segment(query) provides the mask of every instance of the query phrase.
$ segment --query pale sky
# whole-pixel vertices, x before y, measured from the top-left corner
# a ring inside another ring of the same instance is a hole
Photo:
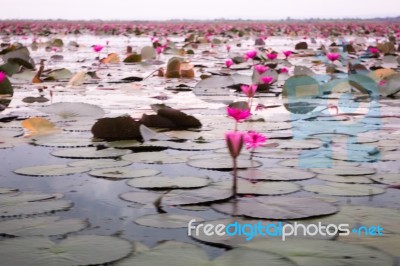
[[[236,19],[284,19],[288,17],[295,18],[341,18],[358,17],[362,18],[392,16],[400,16],[400,0],[272,0],[142,0],[138,1],[128,0],[114,0],[108,1],[92,0],[11,0],[3,5],[0,19],[82,19],[86,20],[97,19],[109,20],[113,19],[126,20],[156,20],[179,19],[213,19],[217,18]]]

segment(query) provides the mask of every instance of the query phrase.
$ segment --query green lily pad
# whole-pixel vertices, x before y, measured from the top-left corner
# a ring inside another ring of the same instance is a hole
[[[275,182],[263,181],[255,183],[243,179],[239,179],[237,184],[238,188],[237,193],[242,194],[265,195],[281,195],[286,194],[293,193],[300,190],[300,187],[296,184],[289,182]]]
[[[332,182],[343,183],[352,183],[365,184],[369,184],[373,183],[368,177],[362,176],[352,176],[332,175],[328,175],[320,174],[316,177],[319,179],[320,179]]]
[[[185,205],[189,205],[202,203],[206,203],[230,198],[232,195],[232,188],[228,186],[224,181],[219,183],[214,183],[206,187],[193,190],[173,190],[164,195],[162,199],[162,206]]]
[[[138,188],[157,189],[181,188],[198,188],[207,186],[211,182],[210,179],[203,177],[181,176],[176,177],[156,176],[149,176],[127,181],[127,185]]]
[[[89,172],[89,175],[96,177],[104,178],[119,179],[125,179],[143,177],[156,175],[160,173],[161,172],[155,169],[138,169],[126,167],[115,167],[113,168],[107,168],[95,170]]]
[[[392,185],[399,184],[400,182],[400,175],[398,174],[387,173],[383,173],[381,174],[376,174],[368,176],[368,178],[369,178],[376,182],[383,184]]]
[[[18,191],[18,189],[12,188],[10,188],[0,187],[0,194],[4,194],[16,192]]]
[[[29,215],[40,214],[49,212],[56,211],[66,210],[72,207],[72,202],[64,200],[53,199],[56,197],[52,194],[46,194],[30,192],[18,192],[14,193],[0,194],[0,217],[14,216]]]
[[[51,153],[54,156],[64,158],[88,159],[113,158],[116,158],[125,155],[129,154],[132,152],[130,150],[120,149],[106,148],[108,149],[98,149],[95,147],[87,147],[83,148],[77,148],[58,150]]]
[[[197,160],[190,160],[186,163],[190,166],[203,169],[222,170],[229,170],[233,169],[233,163],[232,158],[231,158],[227,156],[223,158],[218,158],[214,156],[210,155],[209,154],[209,159]],[[258,161],[245,159],[237,159],[237,165],[238,169],[243,169],[250,168],[259,167],[263,164],[262,163]]]
[[[0,222],[0,233],[12,236],[49,236],[60,235],[72,232],[79,231],[87,227],[89,225],[86,221],[78,219],[62,219],[59,217],[50,216],[48,217],[41,217],[29,218],[13,220],[9,220]]]
[[[332,214],[338,211],[337,207],[322,200],[311,198],[289,197],[257,197],[253,198],[242,198],[223,203],[216,203],[211,206],[217,211],[231,215],[244,216],[253,218],[268,219],[276,219],[280,220],[305,218]]]
[[[144,251],[137,254],[132,255],[127,258],[120,261],[115,265],[122,266],[133,266],[131,265],[140,266],[156,265],[175,266],[182,266],[186,265],[197,266],[202,266],[206,265],[209,261],[207,253],[203,250],[195,245],[184,243],[169,241],[161,244],[157,246],[150,250]]]
[[[85,172],[90,171],[90,168],[82,166],[83,167],[73,167],[66,165],[43,165],[41,166],[37,166],[27,167],[21,168],[14,170],[14,173],[22,175],[35,176],[45,177],[46,176],[54,176],[71,175]]]
[[[400,225],[398,221],[400,220],[400,211],[396,209],[384,208],[380,207],[358,206],[340,206],[340,212],[333,215],[324,217],[319,217],[314,219],[306,220],[308,222],[312,223],[316,222],[320,222],[323,224],[338,224],[345,223],[350,225],[351,227],[368,226],[368,227],[380,225],[384,230],[384,235],[395,234],[400,235]],[[374,238],[380,238],[379,236]]]
[[[310,170],[314,172],[319,174],[332,175],[349,176],[370,175],[375,173],[375,169],[368,168],[362,167],[357,167],[339,166],[335,166],[337,167],[327,168],[311,168]]]
[[[135,163],[159,164],[169,164],[182,163],[187,162],[188,158],[192,153],[183,153],[181,152],[177,153],[173,153],[166,151],[161,151],[159,152],[148,152],[134,153],[127,155],[123,156],[122,159],[128,161]]]
[[[204,143],[190,142],[183,142],[163,141],[152,141],[148,142],[145,142],[144,145],[150,146],[163,147],[167,147],[172,149],[181,150],[195,151],[208,150],[213,150],[225,147],[225,142],[208,142]]]
[[[347,244],[336,241],[319,240],[297,239],[291,239],[287,241],[275,240],[267,240],[249,242],[240,246],[256,250],[272,252],[287,258],[296,263],[296,265],[303,266],[318,266],[322,265],[326,266],[349,265],[360,266],[389,265],[393,265],[393,258],[385,253],[374,249],[362,246]]]
[[[400,257],[400,250],[397,243],[400,243],[400,235],[389,234],[389,235],[383,234],[385,235],[377,237],[375,236],[363,236],[365,235],[360,236],[352,234],[348,236],[339,236],[338,241],[351,244],[363,245],[378,249],[382,251],[395,257]]]
[[[242,170],[238,171],[238,176],[250,180],[257,180],[262,181],[260,180],[281,181],[289,181],[300,180],[311,179],[317,175],[314,173],[302,170],[289,168],[268,168],[266,169],[252,169]]]
[[[77,102],[58,102],[45,107],[40,108],[39,111],[60,116],[60,117],[65,119],[70,118],[77,118],[84,117],[99,118],[104,116],[105,112],[101,107],[92,104]]]
[[[307,185],[303,187],[303,189],[312,192],[326,195],[341,196],[367,196],[385,193],[385,189],[377,187],[370,185],[359,184],[337,183],[329,182],[324,185]]]
[[[85,160],[75,161],[67,164],[70,166],[75,167],[87,167],[91,169],[98,169],[116,167],[122,167],[127,166],[132,164],[131,162],[122,160],[106,159],[94,159],[90,160]]]
[[[149,192],[133,191],[131,192],[126,192],[119,195],[119,197],[123,200],[127,201],[141,204],[146,205],[152,204],[162,196],[164,194],[153,192]]]
[[[102,264],[118,260],[128,255],[132,250],[132,246],[128,241],[118,238],[109,236],[87,235],[72,236],[56,244],[47,238],[41,237],[32,237],[8,239],[0,242],[0,254],[3,265],[43,265],[41,266],[54,265],[64,266],[71,265],[89,265]]]
[[[197,217],[185,215],[181,215],[165,213],[161,213],[163,214],[153,214],[141,216],[135,219],[134,222],[140,225],[158,228],[183,228],[187,227],[189,222],[193,219],[197,220],[196,221],[196,222],[200,222],[204,221],[204,219]]]

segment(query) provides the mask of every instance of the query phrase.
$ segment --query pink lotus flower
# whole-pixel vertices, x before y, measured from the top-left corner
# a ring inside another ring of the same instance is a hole
[[[226,49],[228,53],[229,51],[230,53],[231,47],[230,45],[226,45]]]
[[[334,61],[339,59],[340,57],[341,56],[337,53],[329,53],[328,52],[327,57],[331,62],[335,62]]]
[[[246,60],[250,59],[254,59],[256,57],[257,53],[257,52],[256,50],[252,50],[247,52],[246,52],[244,57],[245,57]]]
[[[275,53],[269,53],[268,52],[267,57],[269,60],[273,60],[277,58],[278,55]]]
[[[229,59],[228,58],[225,62],[226,67],[229,68],[234,64],[233,60]]]
[[[242,132],[238,131],[229,131],[225,133],[225,138],[228,149],[232,158],[236,159],[239,155],[243,146],[244,139],[244,135]]]
[[[290,51],[283,51],[284,56],[285,54],[286,60],[291,54],[292,56],[292,52]]]
[[[268,70],[268,67],[263,65],[257,65],[256,64],[255,69],[260,75],[264,73],[264,72]]]
[[[273,77],[267,76],[263,76],[265,77],[261,77],[260,79],[263,83],[267,85],[271,84],[274,79]]]
[[[241,88],[242,92],[248,97],[250,97],[248,98],[254,97],[256,91],[258,87],[256,84],[251,84],[253,85],[242,85]]]
[[[246,149],[250,150],[251,149],[253,150],[260,146],[264,145],[267,140],[267,138],[263,135],[262,134],[255,131],[248,131],[248,132],[244,137],[244,142],[246,146]]]
[[[287,68],[283,67],[280,69],[280,73],[282,74],[283,73],[288,73],[289,72]]]
[[[0,71],[0,83],[1,83],[5,80],[7,76],[4,72]]]
[[[368,49],[370,53],[375,54],[379,54],[379,49],[375,47],[371,47]]]
[[[157,46],[156,49],[157,54],[161,54],[163,52],[164,48],[163,46]]]
[[[239,122],[248,118],[251,114],[249,109],[242,109],[227,107],[227,112],[228,116],[232,117],[233,118],[238,122]]]
[[[104,47],[101,45],[94,45],[92,46],[94,51],[96,52],[100,52]]]

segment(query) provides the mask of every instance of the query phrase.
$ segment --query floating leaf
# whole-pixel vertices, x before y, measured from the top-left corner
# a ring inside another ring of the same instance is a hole
[[[266,169],[252,169],[242,170],[238,172],[238,176],[250,180],[258,181],[262,180],[281,181],[303,180],[312,178],[316,176],[316,174],[307,171],[289,168],[268,168]]]
[[[174,153],[167,151],[162,151],[158,152],[151,152],[131,153],[133,154],[123,156],[122,159],[128,161],[135,163],[161,164],[166,164],[183,163],[187,162],[188,158],[188,156],[192,155],[192,153],[178,152],[180,153]]]
[[[354,166],[355,167],[349,166],[333,166],[335,167],[327,168],[311,168],[310,170],[316,173],[328,175],[352,176],[365,175],[375,174],[375,169],[362,167],[358,167]]]
[[[349,265],[363,265],[367,266],[382,265],[393,265],[393,258],[383,252],[363,246],[341,243],[336,241],[320,240],[296,239],[291,239],[287,241],[283,241],[279,239],[274,240],[268,239],[249,242],[240,246],[252,249],[271,252],[282,256],[289,259],[300,266],[318,266],[322,265],[326,266]]]
[[[13,172],[22,175],[35,176],[39,176],[42,177],[47,176],[54,176],[71,175],[86,172],[90,170],[91,169],[83,166],[81,167],[70,167],[66,165],[43,165],[41,166],[36,166],[20,168],[15,170]]]
[[[85,117],[98,118],[102,117],[105,113],[103,109],[96,105],[86,103],[76,102],[58,102],[60,103],[55,103],[45,107],[41,108],[38,110],[49,114],[55,114],[65,119],[75,117],[73,118]]]
[[[47,75],[47,76],[55,79],[56,80],[64,80],[71,79],[72,77],[72,72],[69,70],[65,68],[60,68],[62,69],[57,69],[50,71]]]
[[[150,46],[146,46],[141,49],[141,56],[143,60],[153,59],[156,58],[156,49],[155,51],[154,47]]]
[[[308,191],[326,195],[343,196],[368,196],[385,193],[385,189],[369,185],[355,184],[341,183],[337,183],[329,182],[324,185],[307,185],[302,188]]]
[[[399,174],[387,173],[383,173],[379,174],[375,174],[367,177],[369,178],[376,182],[383,184],[392,185],[399,184],[400,182],[400,176]]]
[[[148,177],[145,177],[127,181],[128,185],[133,187],[149,189],[158,189],[179,188],[192,188],[205,187],[210,183],[210,179],[202,177],[182,176],[175,177],[157,176],[152,176]]]
[[[17,190],[19,189],[10,188],[0,187],[0,195],[3,194],[15,192],[19,191]]]
[[[98,169],[116,167],[122,167],[127,166],[131,164],[131,162],[126,161],[122,160],[104,159],[98,159],[94,160],[85,160],[75,161],[67,164],[70,166],[75,167],[87,167],[91,169]]]
[[[190,265],[195,266],[208,265],[209,261],[207,253],[203,250],[191,244],[169,241],[161,244],[150,250],[142,252],[138,254],[133,255],[117,263],[116,265],[121,266],[133,266],[162,265],[167,266]]]
[[[319,179],[320,179],[333,182],[344,183],[349,183],[368,184],[373,183],[368,177],[360,176],[352,176],[332,175],[325,175],[321,174],[316,177]]]
[[[106,58],[103,58],[99,61],[102,63],[106,64],[111,63],[113,64],[118,63],[120,62],[120,58],[119,58],[118,54],[114,53],[110,53]]]
[[[86,76],[86,72],[82,71],[80,71],[71,77],[68,83],[69,86],[79,86],[83,84]]]
[[[134,53],[129,55],[122,61],[125,63],[134,63],[141,62],[142,60],[142,56],[139,54]]]
[[[51,217],[41,217],[29,218],[14,220],[9,220],[0,222],[0,233],[12,236],[50,236],[66,234],[72,232],[79,231],[87,227],[89,225],[86,221],[78,219],[62,219],[59,217],[49,216]]]
[[[232,187],[227,187],[225,183],[215,183],[210,186],[194,190],[173,190],[169,192],[162,197],[162,206],[181,205],[189,205],[193,204],[206,203],[230,198],[232,195]]]
[[[53,123],[48,120],[44,118],[36,117],[32,117],[34,118],[29,118],[21,122],[23,128],[30,132],[32,134],[38,134],[36,135],[44,134],[48,134],[57,132],[58,130]]]
[[[54,156],[64,158],[88,159],[113,158],[114,158],[129,154],[131,152],[130,150],[116,149],[111,148],[103,149],[98,149],[94,147],[90,147],[86,148],[80,148],[66,149],[55,151],[51,153]]]
[[[222,158],[213,156],[209,156],[209,158],[207,159],[202,159],[190,160],[186,163],[190,166],[204,169],[223,170],[230,170],[233,168],[233,164],[232,159],[227,156],[225,156]],[[240,159],[240,157],[237,161],[237,165],[238,169],[243,169],[250,168],[259,167],[263,164],[261,162],[252,160],[244,159]]]
[[[135,191],[131,191],[133,192],[128,192],[120,194],[119,196],[121,199],[126,201],[138,203],[146,205],[148,204],[152,204],[162,196],[162,194],[153,192],[147,192]]]
[[[89,175],[96,177],[104,178],[119,179],[125,179],[143,177],[149,176],[156,175],[160,173],[158,170],[154,169],[139,169],[124,167],[114,167],[112,168],[107,168],[96,170],[89,172]]]
[[[313,198],[285,197],[284,198],[280,197],[276,198],[270,197],[256,197],[254,198],[242,198],[223,203],[217,203],[212,205],[212,208],[220,212],[232,215],[237,215],[255,218],[266,219],[275,219],[280,220],[305,218],[333,214],[339,210],[333,205],[321,200]]]
[[[239,179],[237,184],[238,188],[237,193],[239,194],[264,195],[281,195],[286,194],[293,193],[300,190],[299,186],[293,183],[287,182],[270,182],[264,181],[253,183],[247,180]]]
[[[187,227],[189,222],[193,219],[197,220],[196,221],[196,222],[200,222],[204,221],[204,219],[197,217],[185,215],[181,215],[165,213],[161,213],[163,214],[153,214],[141,216],[135,219],[134,222],[140,225],[158,228],[183,228]]]
[[[127,241],[119,238],[109,236],[87,235],[82,235],[78,236],[72,236],[56,244],[47,238],[41,237],[33,237],[9,239],[0,242],[0,254],[2,261],[5,265],[40,265],[44,266],[51,265],[89,265],[102,264],[118,260],[128,255],[132,250],[131,244]]]
[[[27,215],[39,214],[44,213],[55,211],[66,210],[72,207],[72,202],[64,200],[54,200],[54,195],[50,194],[33,193],[23,192],[14,193],[0,194],[0,217],[14,216]]]

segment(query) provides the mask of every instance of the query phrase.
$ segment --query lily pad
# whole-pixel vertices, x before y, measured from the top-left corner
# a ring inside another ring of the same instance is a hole
[[[87,167],[91,169],[98,169],[116,167],[122,167],[127,166],[131,164],[131,162],[122,160],[104,159],[98,159],[94,160],[85,160],[75,161],[67,164],[70,166],[75,167]]]
[[[289,181],[300,180],[311,179],[317,175],[314,173],[302,170],[289,168],[268,168],[266,169],[252,169],[242,170],[238,172],[238,176],[250,180],[257,180],[284,181]]]
[[[238,188],[238,193],[241,194],[264,195],[271,195],[269,196],[277,195],[281,195],[286,194],[293,193],[300,190],[300,188],[297,184],[289,182],[275,182],[263,181],[255,183],[243,179],[239,179],[237,184]]]
[[[369,176],[367,177],[369,178],[376,182],[383,184],[391,185],[398,184],[400,183],[400,175],[398,174],[387,173],[383,173],[381,174],[377,174]]]
[[[125,259],[117,263],[116,265],[121,266],[133,266],[131,265],[140,266],[157,265],[174,266],[183,265],[201,266],[209,264],[209,259],[207,253],[202,249],[191,244],[169,241],[161,244],[150,250],[144,251],[137,254],[132,255]]]
[[[88,223],[86,221],[79,219],[61,219],[60,217],[51,216],[47,217],[41,217],[29,218],[13,220],[9,220],[0,222],[0,233],[12,236],[50,236],[66,234],[72,232],[79,231],[87,227]]]
[[[373,183],[368,177],[362,176],[352,176],[332,175],[328,175],[320,174],[316,177],[319,179],[320,179],[333,182],[342,183],[352,183],[365,184],[369,184]]]
[[[66,210],[72,207],[72,202],[64,200],[56,200],[54,195],[50,194],[35,193],[23,192],[0,194],[0,217],[14,216],[29,215],[40,214],[49,212],[56,211]]]
[[[154,169],[138,169],[126,167],[117,167],[113,168],[108,168],[96,170],[89,172],[89,175],[96,177],[104,178],[119,179],[125,179],[142,177],[156,175],[160,173],[158,170]]]
[[[194,167],[203,169],[222,170],[230,170],[233,168],[233,164],[232,159],[228,157],[222,158],[217,158],[214,156],[209,156],[209,159],[197,160],[191,160],[187,162],[188,165]],[[238,159],[237,161],[237,165],[238,169],[243,169],[250,168],[259,167],[263,164],[261,162],[252,160],[244,159]]]
[[[105,114],[104,110],[98,106],[86,103],[74,102],[60,102],[38,109],[41,111],[50,114],[55,114],[65,119],[75,117],[73,118],[85,117],[100,118]]]
[[[71,175],[85,172],[90,171],[90,168],[82,166],[83,167],[73,167],[66,165],[44,165],[40,166],[36,166],[28,167],[21,168],[14,170],[14,173],[22,175],[35,176],[39,176],[43,177],[48,176],[54,176]]]
[[[58,265],[62,266],[71,265],[91,265],[108,263],[122,258],[128,255],[132,250],[132,246],[128,241],[118,238],[109,236],[87,235],[72,236],[56,244],[47,238],[41,237],[31,237],[10,239],[4,240],[0,242],[0,254],[2,261],[5,265]]]
[[[215,183],[207,187],[202,188],[193,190],[173,190],[164,195],[162,199],[162,206],[185,205],[189,205],[202,203],[206,203],[230,198],[232,195],[232,188],[227,186],[225,182]]]
[[[17,190],[19,189],[11,188],[10,188],[0,187],[0,195],[3,194],[11,193],[19,191]]]
[[[245,216],[247,217],[265,219],[275,219],[279,220],[307,218],[315,216],[319,216],[332,214],[338,211],[337,207],[322,200],[311,198],[289,197],[258,197],[254,198],[242,198],[223,203],[217,203],[212,205],[212,208],[217,211],[231,215]]]
[[[123,156],[122,159],[128,161],[135,163],[159,164],[167,164],[184,163],[188,160],[188,156],[189,156],[193,153],[185,153],[181,152],[177,153],[173,153],[168,151],[162,151],[158,152],[146,152],[134,153],[127,155]]]
[[[350,167],[346,166],[340,167],[342,166],[336,166],[338,167],[326,168],[311,168],[310,170],[316,173],[328,175],[332,175],[351,176],[368,175],[373,174],[375,173],[375,169],[362,167]]]
[[[129,154],[132,152],[130,150],[118,149],[109,148],[103,149],[98,149],[95,147],[89,147],[85,148],[78,148],[58,150],[51,153],[54,156],[64,158],[88,159],[113,158],[116,158],[125,155]]]
[[[149,189],[158,189],[179,188],[192,188],[205,187],[210,183],[210,179],[202,177],[182,176],[175,177],[157,176],[152,176],[148,177],[145,177],[127,181],[128,185],[133,187]]]
[[[119,197],[124,200],[126,201],[143,204],[143,205],[152,204],[163,195],[160,193],[151,192],[131,191],[133,192],[128,192],[120,194]]]
[[[370,185],[359,184],[337,183],[329,182],[324,185],[307,185],[303,187],[303,189],[312,192],[326,195],[341,196],[368,196],[385,193],[385,189],[377,187]]]
[[[393,265],[393,258],[385,253],[371,248],[355,245],[347,244],[335,241],[299,239],[291,239],[287,241],[275,240],[270,240],[268,239],[246,243],[241,246],[262,251],[266,251],[275,253],[287,258],[296,263],[296,265],[303,266],[318,266],[322,265],[326,266],[347,265],[355,265],[360,266],[364,265],[368,266],[381,265]]]
[[[185,215],[171,214],[167,213],[164,213],[160,214],[153,214],[141,216],[135,219],[134,221],[135,223],[140,225],[158,228],[183,228],[187,227],[189,222],[193,219],[197,220],[196,221],[196,222],[200,222],[204,221],[204,219],[197,217]]]

